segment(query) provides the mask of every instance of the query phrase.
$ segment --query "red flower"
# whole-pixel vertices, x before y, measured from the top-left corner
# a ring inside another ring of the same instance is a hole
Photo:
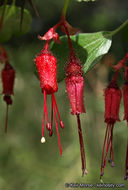
[[[15,71],[12,66],[8,63],[6,63],[4,69],[2,71],[2,78],[3,88],[3,92],[2,93],[6,95],[13,95],[14,93],[14,83],[15,75]]]
[[[66,78],[65,80],[66,84],[66,88],[67,92],[71,107],[71,114],[76,115],[77,117],[78,128],[79,138],[81,154],[82,170],[82,174],[87,174],[86,165],[85,155],[84,144],[82,134],[82,132],[80,120],[80,115],[81,113],[85,113],[84,101],[83,98],[84,80],[83,76],[82,67],[79,59],[73,54],[71,54],[70,58],[66,66]]]
[[[1,78],[2,76],[2,81],[3,89],[2,93],[4,94],[4,101],[6,102],[7,106],[6,117],[5,128],[5,132],[7,132],[7,128],[8,114],[8,105],[11,105],[12,103],[11,95],[14,95],[14,85],[15,75],[15,71],[11,65],[7,62],[6,61],[4,69],[2,71]]]
[[[112,162],[112,167],[114,166],[114,162],[113,147],[113,131],[114,125],[116,121],[120,121],[119,116],[119,110],[121,98],[122,96],[121,91],[118,86],[115,80],[112,80],[108,87],[106,88],[104,93],[105,95],[105,116],[104,114],[105,121],[107,124],[107,126],[104,141],[102,155],[101,172],[100,176],[102,177],[103,176],[106,163],[107,159],[107,155],[110,147],[110,158],[109,162],[113,161]],[[104,155],[105,148],[105,144],[106,146],[106,152]],[[114,79],[115,79],[115,76],[117,76],[117,72],[114,77]]]
[[[60,122],[61,129],[62,128],[64,128],[64,125],[61,119],[60,120],[60,115],[58,109],[54,94],[58,90],[57,83],[57,63],[56,59],[49,50],[49,41],[47,41],[43,49],[40,54],[36,57],[35,61],[37,69],[39,74],[40,82],[40,88],[41,88],[44,95],[44,107],[43,122],[42,133],[42,137],[41,142],[43,143],[45,142],[44,133],[45,120],[45,116],[46,114],[47,122],[46,127],[49,132],[49,135],[52,136],[53,130],[52,131],[53,115],[53,111],[54,113],[55,121],[58,138],[60,151],[60,152],[62,156],[62,151],[61,146],[59,133],[57,119],[56,112],[57,112]],[[51,94],[52,100],[52,104],[51,119],[51,123],[50,123],[48,115],[47,104],[47,94]]]
[[[74,115],[75,114],[85,113],[85,110],[83,97],[84,81],[81,65],[81,64],[78,58],[74,58],[72,56],[67,64],[66,69],[66,77],[65,81],[66,83],[66,87],[72,111],[70,112]]]

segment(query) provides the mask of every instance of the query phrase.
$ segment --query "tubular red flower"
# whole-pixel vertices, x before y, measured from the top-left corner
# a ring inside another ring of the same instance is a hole
[[[11,95],[14,95],[14,85],[15,75],[15,71],[11,65],[7,62],[6,63],[4,69],[2,71],[1,78],[2,76],[2,81],[3,89],[2,93],[4,94],[4,98],[3,98],[7,105],[6,113],[5,128],[5,132],[7,132],[7,128],[8,114],[8,105],[11,105],[12,103]]]
[[[85,110],[83,97],[84,83],[84,79],[82,75],[82,74],[81,64],[78,58],[72,57],[71,57],[69,62],[67,63],[66,70],[66,78],[65,80],[66,84],[66,88],[72,111],[70,112],[74,115],[75,114],[85,113]]]
[[[71,114],[75,115],[77,116],[78,130],[80,146],[81,155],[82,169],[82,175],[87,174],[86,165],[85,153],[82,132],[80,120],[80,115],[81,113],[85,113],[85,110],[83,96],[84,84],[84,80],[82,71],[82,67],[80,62],[78,58],[73,54],[72,53],[68,62],[67,61],[66,70],[66,80],[65,78],[66,88],[67,92],[71,108]],[[70,51],[73,52],[73,51],[74,50]]]
[[[85,110],[83,98],[84,80],[82,76],[74,76],[66,78],[66,87],[68,95],[69,101],[70,101],[71,109],[71,111],[72,109],[71,114],[75,115],[76,114],[85,113]]]
[[[105,116],[104,115],[105,119],[105,121],[108,125],[108,123],[112,124],[113,122],[113,125],[116,121],[120,121],[119,116],[119,109],[121,97],[122,95],[121,96],[121,91],[118,86],[116,82],[114,81],[113,80],[105,91]]]
[[[58,117],[60,121],[60,124],[61,128],[64,128],[64,125],[61,119],[60,120],[60,115],[58,109],[54,94],[58,90],[57,83],[57,61],[56,59],[49,50],[49,41],[47,41],[43,49],[40,54],[36,57],[35,61],[39,76],[40,80],[40,88],[41,88],[44,95],[44,109],[43,120],[42,133],[42,137],[41,142],[43,143],[45,142],[44,133],[45,120],[45,116],[46,114],[47,122],[46,127],[49,132],[49,136],[52,136],[53,132],[52,126],[53,122],[53,111],[54,113],[55,121],[57,133],[59,145],[61,156],[62,154],[62,150],[60,140],[59,132],[58,128],[56,112],[58,115]],[[51,93],[52,101],[51,119],[51,123],[50,123],[48,115],[47,104],[47,95]]]
[[[58,88],[57,87],[57,75],[56,77],[57,71],[57,61],[56,59],[52,54],[47,48],[47,46],[45,46],[43,50],[41,52],[36,58],[35,63],[36,61],[36,65],[38,72],[40,80],[40,88],[43,90],[41,91],[45,90],[47,94],[51,94],[55,92],[57,92]]]
[[[15,75],[15,71],[9,63],[6,63],[4,69],[2,71],[2,77],[3,91],[2,93],[6,95],[13,95],[14,93],[14,83]]]
[[[122,96],[121,91],[118,86],[116,82],[116,80],[112,80],[112,81],[109,85],[105,90],[104,95],[105,93],[105,111],[104,118],[107,125],[104,141],[102,154],[101,171],[100,177],[102,177],[104,173],[105,165],[106,167],[107,155],[110,147],[110,157],[109,162],[113,161],[112,162],[112,167],[114,166],[114,162],[113,147],[113,133],[114,125],[116,121],[120,121],[119,116],[119,110],[121,98]],[[105,145],[106,147],[106,153],[105,150]],[[115,76],[114,77],[115,79]]]

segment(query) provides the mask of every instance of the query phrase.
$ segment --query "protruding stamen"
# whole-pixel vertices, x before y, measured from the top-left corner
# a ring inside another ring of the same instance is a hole
[[[45,117],[46,107],[46,103],[44,98],[44,105],[43,118],[42,131],[42,138],[44,135],[44,131],[45,121]]]
[[[53,121],[53,97],[51,95],[51,103],[52,101],[51,110],[51,127],[52,129]]]
[[[45,137],[42,137],[41,139],[41,143],[45,143]]]
[[[128,178],[128,176],[124,176],[124,180],[127,180]]]
[[[115,167],[114,161],[113,163],[112,161],[111,167]]]
[[[7,103],[6,109],[6,113],[5,126],[5,133],[7,133],[7,129],[8,119],[8,105]]]
[[[104,172],[101,172],[100,175],[100,180],[104,174]]]
[[[53,108],[55,119],[56,128],[58,139],[60,152],[62,157],[62,151],[60,139],[58,127],[56,115],[54,103],[53,104]]]
[[[81,127],[80,118],[79,114],[75,115],[77,116],[78,130],[79,137],[80,147],[81,155],[82,169],[82,176],[85,174],[87,174],[86,165],[85,153],[83,140],[82,131]]]
[[[61,119],[60,116],[59,112],[55,98],[55,96],[56,95],[52,94],[52,98],[53,96],[52,101],[55,105],[58,116],[60,123],[61,128],[64,128],[64,124]]]
[[[44,92],[44,98],[46,110],[47,123],[49,123],[48,113],[47,106],[47,95],[45,89]]]
[[[88,175],[86,174],[88,173],[87,169],[85,169],[84,174]]]
[[[53,134],[53,132],[52,128],[49,132],[49,133],[50,138]]]
[[[105,135],[103,147],[102,155],[101,168],[101,174],[102,172],[103,174],[102,169],[104,166],[103,161],[104,157],[104,153],[106,141],[108,130],[108,124],[106,130]]]
[[[107,139],[106,152],[104,160],[104,164],[103,171],[103,173],[106,165],[107,157],[107,156],[110,144],[111,138],[110,132],[111,126],[110,124],[109,126]]]
[[[107,138],[106,151],[104,161],[103,173],[106,165],[106,164],[108,152],[110,143],[110,129],[111,125],[108,125],[108,134]]]
[[[46,125],[47,130],[50,131],[51,129],[51,125],[52,124],[48,123]]]
[[[60,125],[62,129],[64,128],[64,124],[63,121],[60,121]]]
[[[111,130],[111,138],[110,142],[111,140],[110,144],[111,142],[110,155],[110,163],[112,161],[113,162],[112,167],[114,167],[114,159],[113,146],[113,129],[114,125],[112,125]]]

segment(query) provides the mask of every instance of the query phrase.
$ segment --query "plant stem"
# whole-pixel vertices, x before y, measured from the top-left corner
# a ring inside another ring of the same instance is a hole
[[[111,36],[112,36],[116,34],[121,30],[127,25],[128,25],[128,18],[123,24],[118,27],[118,28],[111,32]]]
[[[29,0],[29,2],[35,13],[38,19],[39,18],[40,18],[39,14],[37,10],[32,1],[33,0]]]
[[[63,20],[63,25],[65,29],[67,37],[68,37],[68,39],[70,50],[70,55],[74,55],[74,52],[71,40],[70,35],[68,31],[68,30],[64,17]]]
[[[67,16],[66,15],[67,9],[69,2],[69,0],[65,0],[64,9],[63,7],[62,16],[63,17]]]

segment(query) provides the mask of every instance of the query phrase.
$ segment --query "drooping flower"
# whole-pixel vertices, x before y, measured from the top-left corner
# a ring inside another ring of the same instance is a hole
[[[113,145],[113,132],[114,126],[116,121],[120,121],[119,116],[119,111],[120,103],[122,95],[121,91],[118,86],[116,81],[117,79],[118,71],[114,76],[112,81],[111,81],[109,85],[105,90],[104,95],[105,93],[105,111],[104,118],[107,125],[104,141],[102,154],[101,171],[100,176],[101,178],[104,174],[104,170],[106,165],[107,157],[107,155],[110,147],[110,157],[109,162],[112,162],[112,167],[114,166],[114,162]],[[106,147],[106,152],[105,149],[105,145]]]
[[[3,89],[2,94],[4,94],[4,98],[3,98],[7,105],[6,115],[5,126],[5,132],[7,132],[7,128],[8,114],[8,105],[11,105],[12,104],[12,100],[11,95],[14,95],[14,85],[15,75],[15,71],[11,65],[9,64],[11,63],[6,62],[5,65],[4,69],[2,71],[1,78],[2,76],[2,81]]]
[[[85,110],[83,96],[84,84],[84,80],[83,76],[82,67],[79,59],[73,56],[72,56],[67,63],[66,68],[66,77],[65,81],[66,83],[66,87],[70,103],[71,107],[71,114],[75,115],[76,114],[86,113],[85,112]]]
[[[73,51],[72,50],[69,60],[66,65],[66,80],[65,78],[66,88],[67,92],[71,108],[71,113],[72,115],[76,115],[77,119],[78,126],[78,130],[80,146],[81,155],[82,169],[82,175],[87,174],[86,163],[85,155],[84,144],[83,139],[81,126],[80,119],[80,115],[81,113],[85,113],[85,110],[83,97],[84,85],[84,81],[82,69],[81,63],[79,59],[74,55]]]
[[[57,117],[56,112],[58,115],[58,116],[60,123],[61,128],[64,128],[64,125],[60,117],[60,116],[55,98],[54,93],[57,92],[58,89],[57,84],[57,61],[54,55],[50,52],[49,47],[49,41],[46,41],[46,43],[43,49],[40,54],[36,57],[35,61],[39,76],[40,82],[40,87],[42,90],[43,95],[44,93],[44,109],[43,118],[42,135],[41,142],[44,143],[45,141],[44,133],[45,119],[45,114],[47,120],[46,127],[49,132],[49,135],[52,136],[53,131],[52,127],[53,121],[53,111],[54,113],[55,121],[57,133],[59,145],[61,156],[62,154],[62,150],[60,140],[59,132],[58,128]],[[52,103],[51,118],[51,122],[49,121],[47,105],[47,95],[51,95],[52,99]]]

